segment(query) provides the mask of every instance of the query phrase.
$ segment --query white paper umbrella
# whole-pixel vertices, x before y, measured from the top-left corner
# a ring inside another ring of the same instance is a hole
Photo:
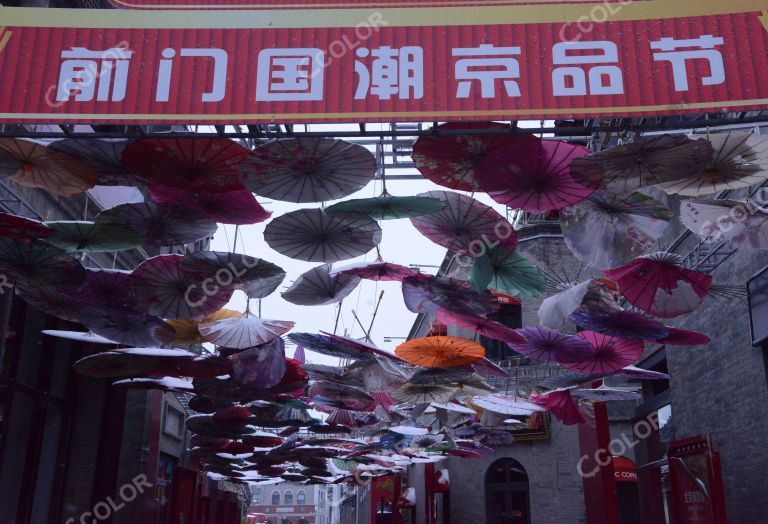
[[[265,227],[264,238],[269,246],[283,255],[300,260],[330,263],[357,257],[366,253],[374,248],[380,243],[382,234],[381,229],[375,221],[364,215],[330,215],[319,209],[301,209],[283,215],[274,219]]]
[[[671,220],[672,212],[666,205],[638,192],[623,196],[616,195],[605,191],[597,191],[579,204],[560,210],[560,219],[565,243],[575,256],[590,266],[601,269],[619,266],[651,251]]]
[[[547,410],[539,405],[525,400],[519,397],[500,394],[492,394],[473,397],[471,403],[483,409],[495,413],[507,415],[529,415],[535,412],[543,412]]]
[[[555,330],[563,330],[574,323],[569,318],[570,314],[582,308],[586,308],[591,311],[608,313],[617,312],[621,310],[606,285],[593,279],[590,279],[545,299],[539,308],[538,313],[539,321],[542,326]]]
[[[97,344],[115,345],[118,343],[90,332],[67,331],[59,330],[43,330],[42,333],[50,336],[72,340],[79,342]]]
[[[768,139],[749,132],[732,131],[725,133],[710,134],[708,140],[715,152],[712,160],[699,171],[691,175],[658,185],[659,188],[670,194],[677,194],[687,196],[701,196],[760,184],[768,179]],[[706,138],[699,139],[706,142]]]
[[[270,320],[259,318],[248,314],[242,316],[224,319],[212,322],[201,323],[198,328],[204,339],[219,346],[232,349],[244,349],[265,344],[275,339],[292,328],[296,324],[290,321]]]
[[[282,295],[284,299],[294,304],[307,306],[324,305],[340,302],[354,290],[362,280],[358,277],[347,275],[339,275],[333,278],[329,274],[329,265],[323,265],[312,269],[301,275]]]
[[[408,436],[422,436],[427,434],[430,432],[425,428],[420,428],[412,426],[405,426],[402,425],[398,426],[393,426],[387,429],[393,432]]]
[[[728,241],[735,247],[742,247],[754,249],[768,249],[768,213],[762,208],[752,203],[733,200],[702,200],[690,200],[681,202],[680,214],[682,223],[692,232],[706,240],[719,241]]]

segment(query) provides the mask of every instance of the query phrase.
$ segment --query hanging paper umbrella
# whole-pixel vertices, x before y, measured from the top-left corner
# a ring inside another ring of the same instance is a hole
[[[314,137],[276,140],[258,147],[241,167],[241,179],[248,189],[261,196],[278,200],[298,203],[321,202],[338,199],[351,194],[366,186],[376,175],[376,162],[372,153],[362,146],[341,140]]]
[[[216,223],[207,218],[201,217],[195,211],[175,206],[164,206],[155,204],[151,202],[122,204],[106,210],[98,214],[95,220],[96,224],[103,226],[109,226],[127,229],[139,235],[143,243],[155,246],[172,246],[193,243],[208,237],[212,237],[217,228]]]
[[[556,330],[564,330],[570,323],[570,313],[580,310],[604,314],[618,312],[622,309],[617,303],[612,292],[605,283],[594,279],[590,279],[573,286],[544,300],[538,310],[539,323],[545,327]]]
[[[265,210],[256,200],[251,192],[243,188],[220,192],[204,191],[191,191],[181,188],[163,185],[154,185],[149,188],[150,197],[158,204],[185,207],[199,212],[211,220],[218,223],[242,225],[259,223],[268,219],[272,214]]]
[[[290,341],[306,349],[330,356],[347,359],[366,360],[374,360],[374,352],[363,347],[344,344],[335,340],[328,335],[324,335],[305,333],[290,333],[287,336]]]
[[[499,246],[488,250],[483,256],[475,260],[470,277],[470,281],[476,290],[489,288],[501,292],[524,298],[536,298],[545,292],[547,286],[545,277],[537,267],[533,265],[525,258],[512,250],[503,246]]]
[[[542,212],[561,209],[575,204],[587,198],[594,190],[578,184],[570,175],[569,168],[572,161],[591,153],[585,147],[558,140],[544,140],[528,135],[515,137],[502,148],[496,150],[488,156],[477,170],[477,179],[481,189],[489,194],[495,201],[512,208],[517,208],[533,212]]]
[[[348,374],[348,368],[315,364],[306,364],[302,363],[301,367],[308,375],[311,380],[318,380],[336,382],[362,388],[364,384],[361,377],[353,377]]]
[[[751,132],[729,131],[730,132],[712,134],[706,139],[696,140],[714,148],[714,154],[709,161],[702,164],[696,172],[677,177],[671,181],[658,184],[658,187],[667,193],[688,196],[700,196],[757,185],[768,180],[768,140]]]
[[[644,349],[643,341],[617,338],[590,331],[583,331],[577,334],[592,345],[593,351],[588,360],[583,359],[578,362],[563,362],[563,365],[569,369],[582,373],[604,375],[632,364],[640,358]]]
[[[260,347],[251,349],[234,354],[229,358],[232,363],[232,380],[244,386],[262,389],[272,388],[280,383],[287,370],[283,340],[279,337]]]
[[[390,195],[386,192],[378,197],[343,201],[326,208],[326,212],[330,214],[341,213],[361,214],[376,220],[385,220],[417,217],[434,213],[439,211],[446,207],[446,203],[436,198],[417,196],[400,197]]]
[[[436,131],[460,132],[465,131],[471,134],[425,135],[418,138],[413,147],[413,158],[414,164],[424,177],[439,185],[453,189],[475,192],[481,189],[476,180],[476,171],[490,153],[507,146],[512,139],[510,125],[492,122],[451,122],[435,127]],[[510,134],[493,133],[491,132],[508,130]],[[476,132],[486,130],[492,133],[482,134]]]
[[[670,376],[664,373],[640,368],[631,365],[623,368],[615,373],[615,374],[628,379],[647,380],[668,380]]]
[[[497,299],[486,291],[478,292],[474,290],[464,281],[447,278],[427,276],[407,277],[403,280],[402,291],[406,307],[412,312],[417,313],[434,312],[440,309],[482,315],[491,313],[499,309],[499,304]]]
[[[608,149],[574,160],[570,167],[571,175],[580,183],[589,187],[605,189],[615,194],[626,194],[641,188],[689,176],[698,172],[711,160],[713,153],[712,147],[705,141],[693,140],[681,135],[662,135],[640,140]]]
[[[378,262],[363,262],[349,265],[332,270],[330,274],[333,278],[339,275],[347,275],[356,276],[365,279],[379,281],[401,281],[405,278],[420,275],[419,271],[398,264],[376,261]]]
[[[411,364],[424,367],[453,367],[469,364],[485,356],[485,349],[479,344],[471,340],[457,337],[435,336],[437,337],[425,337],[414,339],[399,345],[395,350],[395,354]]]
[[[313,402],[327,406],[358,411],[372,411],[375,407],[375,401],[370,395],[360,389],[335,383],[322,381],[313,383],[310,387],[308,393]]]
[[[510,374],[509,371],[504,369],[491,361],[487,358],[483,358],[471,364],[472,369],[481,376],[486,377],[495,377],[508,378]]]
[[[80,194],[94,186],[97,182],[97,175],[90,167],[76,158],[50,149],[38,143],[12,138],[0,138],[0,178],[5,178],[23,186],[43,189],[55,195],[69,197]]]
[[[399,363],[404,363],[404,361],[391,353],[380,349],[365,340],[358,340],[346,337],[339,336],[328,332],[321,331],[322,334],[329,337],[330,341],[343,346],[352,348],[365,353],[372,353],[379,357]]]
[[[29,287],[57,286],[64,282],[74,286],[80,283],[85,279],[85,270],[79,262],[62,250],[41,241],[31,243],[14,241],[8,238],[0,237],[0,270],[13,280],[24,284]]]
[[[203,323],[214,322],[229,318],[238,317],[242,314],[237,311],[226,309],[222,309],[207,316],[203,319],[199,321],[193,320],[168,320],[167,324],[173,328],[176,334],[175,338],[171,342],[172,345],[184,345],[203,344],[205,340],[199,330],[199,325]]]
[[[492,394],[473,397],[471,403],[485,410],[506,415],[529,415],[536,412],[545,412],[546,408],[534,403],[519,397],[500,394]]]
[[[133,249],[139,246],[142,240],[138,234],[128,229],[86,221],[57,221],[45,223],[54,231],[45,241],[67,252],[112,252]]]
[[[56,140],[48,145],[49,149],[61,152],[76,157],[94,171],[98,178],[97,185],[108,186],[135,186],[138,180],[136,176],[122,164],[122,154],[127,145],[130,144],[130,140],[120,139],[79,139],[70,139]]]
[[[417,385],[455,385],[461,382],[469,381],[475,371],[469,366],[456,366],[458,367],[438,368],[426,368],[417,370],[409,380],[409,383]]]
[[[652,315],[664,318],[670,318],[691,312],[701,304],[712,284],[712,276],[682,267],[682,260],[679,256],[665,252],[660,252],[638,258],[626,265],[613,269],[604,271],[605,275],[618,283],[620,292],[631,304]]]
[[[541,395],[531,396],[531,401],[544,407],[562,421],[564,425],[580,424],[586,422],[573,398],[570,390],[554,390]]]
[[[662,339],[649,341],[670,346],[691,346],[708,344],[711,340],[707,335],[693,331],[671,327],[667,327],[668,331],[668,335]]]
[[[619,388],[611,388],[603,386],[593,389],[578,389],[571,391],[574,398],[595,401],[616,401],[637,400],[643,397],[635,391]]]
[[[618,266],[649,252],[669,224],[673,214],[667,206],[641,193],[633,193],[621,196],[603,191],[597,191],[584,201],[572,207],[565,208],[560,211],[560,221],[565,242],[568,247],[578,259],[595,268],[610,268]]]
[[[381,230],[376,222],[368,217],[356,215],[329,215],[320,209],[301,209],[283,215],[271,221],[265,228],[264,237],[268,245],[283,255],[300,260],[330,263],[363,255],[378,245],[381,240]]]
[[[185,256],[179,265],[184,271],[205,276],[214,275],[217,282],[225,286],[231,285],[246,292],[250,298],[262,298],[270,294],[281,283],[285,276],[285,272],[278,266],[265,260],[237,253],[213,251],[197,251]]]
[[[333,277],[329,275],[330,266],[322,265],[303,273],[281,296],[286,300],[294,304],[308,306],[326,305],[339,302],[351,293],[359,284],[361,280],[359,277],[348,275],[340,275]]]
[[[244,161],[249,151],[232,140],[221,138],[198,138],[191,139],[144,139],[134,142],[126,147],[123,153],[123,161],[124,165],[150,184],[163,184],[187,189],[220,192],[240,187],[237,169],[239,164]]]
[[[93,307],[97,306],[134,310],[135,304],[129,286],[131,272],[126,270],[93,268],[86,268],[85,281],[79,285],[72,285],[68,283],[60,284],[59,291],[75,303]]]
[[[248,313],[241,316],[203,323],[199,324],[199,330],[206,341],[224,347],[232,349],[246,349],[268,343],[292,328],[296,324],[290,321],[270,320],[258,318]]]
[[[418,196],[439,199],[446,204],[445,208],[437,212],[417,218],[411,218],[411,222],[418,231],[436,244],[461,254],[474,257],[480,256],[490,247],[501,244],[512,250],[516,247],[517,239],[514,229],[508,221],[492,208],[468,196],[448,191],[429,191]]]
[[[22,280],[15,281],[15,290],[17,295],[21,298],[29,305],[47,314],[60,319],[79,323],[83,313],[87,308],[71,300],[70,296],[65,295],[52,283],[44,284],[40,283],[28,285]],[[73,283],[79,281],[74,278]]]
[[[681,202],[680,209],[681,221],[690,231],[706,240],[719,241],[727,241],[734,247],[742,247],[752,249],[768,249],[768,213],[761,208],[751,203],[732,200],[689,200]]]
[[[401,402],[413,402],[419,404],[427,404],[433,402],[443,403],[450,402],[457,393],[457,388],[444,385],[434,384],[417,384],[407,383],[392,393],[393,398]]]
[[[163,318],[187,320],[200,319],[222,308],[232,296],[234,288],[213,282],[209,285],[204,285],[201,275],[187,271],[181,266],[181,261],[185,258],[180,255],[160,255],[142,262],[131,274],[131,288],[138,305],[150,314]]]
[[[113,341],[97,335],[91,332],[66,331],[60,330],[42,330],[43,334],[59,338],[63,338],[68,340],[72,340],[86,344],[95,344],[116,345],[117,343]]]
[[[540,326],[518,329],[517,333],[525,339],[525,343],[515,344],[509,344],[510,348],[523,355],[534,360],[545,362],[581,362],[592,357],[594,351],[589,342],[579,337],[563,334]]]
[[[187,351],[175,349],[143,348],[127,348],[107,351],[86,357],[76,362],[73,367],[76,372],[90,376],[116,378],[140,375],[155,377],[172,376],[181,377],[209,378],[228,373],[230,369],[229,361],[215,357],[203,357]]]
[[[241,290],[246,294],[249,299],[261,299],[270,295],[278,288],[285,278],[285,272],[280,269],[280,272],[272,276],[264,277],[249,281],[239,285],[236,288]]]
[[[629,339],[652,340],[664,339],[669,333],[668,329],[660,322],[643,314],[625,310],[617,312],[605,314],[586,311],[576,311],[570,315],[571,320],[581,328],[612,336]]]
[[[469,329],[476,333],[485,337],[510,343],[521,343],[524,339],[514,330],[502,324],[478,315],[464,313],[450,312],[442,309],[437,311],[437,319],[445,325],[456,325],[463,328]]]
[[[43,239],[51,235],[54,232],[42,222],[24,217],[0,212],[0,237],[22,242],[32,242],[36,240]]]
[[[149,346],[170,343],[176,336],[173,328],[158,318],[143,314],[116,308],[95,307],[84,310],[80,315],[80,321],[94,333],[123,345],[142,346]]]

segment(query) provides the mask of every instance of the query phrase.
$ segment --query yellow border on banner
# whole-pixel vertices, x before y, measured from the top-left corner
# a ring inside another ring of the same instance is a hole
[[[131,10],[109,9],[100,10],[0,7],[0,25],[13,27],[158,29],[252,29],[352,27],[365,24],[373,13],[388,26],[401,27],[426,26],[499,25],[511,24],[597,22],[607,14],[606,22],[697,17],[768,11],[768,0],[676,0],[671,2],[652,1],[627,4],[615,3],[543,4],[531,5],[411,8],[331,9],[201,10]],[[617,11],[611,14],[606,10],[613,5]],[[601,9],[598,17],[595,9]]]
[[[682,104],[643,106],[571,108],[539,108],[512,110],[419,111],[381,112],[311,113],[226,114],[95,114],[73,113],[0,113],[0,120],[17,120],[48,119],[75,120],[80,119],[125,121],[130,120],[163,121],[171,120],[195,123],[194,118],[203,121],[227,121],[233,123],[244,123],[257,120],[261,122],[274,121],[289,122],[293,119],[316,119],[331,120],[379,117],[386,118],[406,117],[411,118],[443,118],[476,116],[480,117],[527,116],[546,115],[550,116],[569,115],[631,114],[636,113],[680,111],[703,109],[719,110],[739,107],[768,106],[768,99],[751,99],[753,100],[722,101]]]

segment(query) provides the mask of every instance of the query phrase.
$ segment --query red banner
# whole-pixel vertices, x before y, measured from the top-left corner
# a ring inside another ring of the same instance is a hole
[[[768,32],[762,23],[768,24],[768,0],[682,0],[662,8],[655,2],[614,3],[610,15],[607,4],[584,4],[414,8],[229,11],[151,11],[0,8],[0,74],[4,80],[0,92],[0,122],[173,123],[357,122],[540,119],[697,113],[755,109],[768,107]]]

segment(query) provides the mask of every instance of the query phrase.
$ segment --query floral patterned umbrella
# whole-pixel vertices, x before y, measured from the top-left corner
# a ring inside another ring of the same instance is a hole
[[[98,224],[87,221],[57,221],[45,223],[54,231],[45,241],[67,252],[112,252],[133,249],[141,245],[141,239],[138,234],[131,230],[112,225]]]
[[[243,225],[262,222],[270,218],[271,213],[265,210],[256,200],[251,192],[243,188],[220,192],[204,191],[206,190],[192,191],[165,185],[152,185],[149,189],[150,196],[157,204],[185,207],[197,211],[209,219],[217,223]]]
[[[516,332],[524,338],[524,342],[508,344],[510,348],[524,356],[537,361],[562,363],[571,362],[581,362],[591,358],[593,351],[588,341],[578,337],[556,332],[543,327],[539,326],[519,329]]]
[[[128,145],[123,152],[123,164],[151,185],[158,184],[168,185],[190,190],[221,192],[241,187],[238,178],[238,165],[246,159],[249,151],[232,140],[221,138],[197,138],[191,139],[142,139]]]
[[[335,200],[351,194],[366,186],[376,175],[376,162],[373,154],[364,147],[341,140],[311,137],[301,138],[279,139],[260,146],[250,154],[240,170],[242,181],[251,191],[261,196],[278,200],[298,203],[319,202]]]
[[[487,251],[484,255],[476,259],[470,275],[470,281],[475,289],[479,290],[486,289],[491,289],[523,298],[534,298],[543,294],[546,290],[547,284],[544,276],[538,268],[533,265],[525,258],[507,247],[498,246]]]
[[[247,313],[241,316],[229,318],[199,324],[199,330],[205,340],[220,346],[232,349],[245,349],[265,344],[279,337],[293,327],[295,323],[290,321],[270,320],[262,319]]]
[[[339,275],[349,275],[376,281],[401,281],[406,278],[420,275],[419,271],[398,264],[375,261],[377,262],[363,262],[349,265],[332,270],[330,274],[333,278]]]
[[[24,217],[0,212],[0,237],[22,242],[32,242],[36,240],[43,239],[53,234],[52,230],[42,222]]]
[[[403,280],[402,289],[405,304],[409,311],[416,313],[434,312],[440,309],[451,311],[485,315],[499,309],[498,299],[486,291],[478,292],[472,289],[467,282],[448,278],[434,277],[426,276],[407,277]]]
[[[671,318],[691,312],[702,303],[712,283],[712,276],[696,271],[683,268],[681,257],[670,253],[660,252],[639,258],[621,267],[604,271],[605,275],[618,283],[620,292],[631,304],[652,315],[663,318]]]
[[[49,149],[55,150],[77,158],[93,170],[98,178],[97,185],[108,186],[135,186],[139,181],[135,174],[125,167],[122,162],[122,156],[125,149],[132,141],[124,139],[88,139],[79,138],[56,140],[48,145]]]
[[[80,194],[93,187],[97,182],[97,175],[89,166],[75,158],[48,148],[43,145],[34,142],[12,138],[0,138],[0,179],[5,178],[23,186],[43,189],[57,196],[70,197]]]
[[[437,320],[446,325],[456,325],[463,328],[469,329],[476,333],[485,337],[509,343],[521,343],[524,339],[516,331],[502,324],[481,316],[472,314],[454,312],[443,310],[437,310]]]
[[[320,381],[312,384],[309,389],[308,393],[314,402],[325,406],[358,411],[372,411],[375,407],[375,400],[368,394],[362,390],[353,387],[331,382],[326,382]]]
[[[264,237],[268,245],[273,249],[286,256],[300,260],[329,263],[352,258],[365,254],[380,243],[382,232],[377,223],[368,217],[356,215],[329,215],[320,209],[302,209],[282,215],[271,221],[265,228]]]
[[[544,299],[538,310],[539,321],[542,326],[556,330],[563,330],[571,324],[569,315],[579,310],[603,313],[617,312],[621,310],[612,291],[605,282],[593,279],[589,279],[579,284],[574,285],[561,292]]]
[[[175,206],[163,206],[149,202],[122,204],[103,211],[97,215],[95,222],[99,225],[126,229],[135,233],[141,238],[143,243],[155,246],[172,246],[193,243],[208,237],[212,237],[217,228],[216,223],[206,218],[200,217],[198,213],[192,210]]]
[[[453,192],[443,191],[429,191],[418,196],[440,199],[447,205],[441,210],[421,217],[411,218],[411,222],[418,231],[436,244],[461,254],[474,257],[482,255],[488,247],[502,244],[512,250],[516,247],[517,239],[514,229],[508,221],[492,208],[468,196]]]
[[[621,196],[599,190],[584,201],[571,207],[560,210],[560,222],[566,244],[576,257],[590,266],[601,269],[616,267],[650,251],[669,224],[673,214],[667,206],[641,193],[633,193]]]
[[[232,377],[234,381],[244,386],[260,388],[261,389],[272,388],[280,383],[287,370],[283,339],[277,337],[264,345],[237,353],[229,357],[232,364]]]
[[[768,249],[768,213],[764,209],[749,202],[723,199],[697,199],[680,202],[680,217],[683,224],[693,233],[708,241],[728,241],[732,247],[741,247],[749,249]]]
[[[631,340],[614,337],[590,331],[582,331],[577,335],[591,344],[593,351],[589,359],[572,362],[563,362],[563,365],[569,369],[582,373],[604,375],[621,369],[634,363],[643,354],[644,344],[641,340]]]
[[[425,135],[418,138],[413,147],[413,160],[416,167],[424,177],[439,185],[452,189],[475,192],[480,190],[475,172],[489,154],[508,145],[512,137],[510,125],[494,122],[451,122],[437,126],[434,130],[456,132],[467,131],[476,133],[449,135]],[[492,132],[506,130],[511,133],[505,134],[498,133],[480,134],[476,132],[484,130]]]
[[[330,266],[321,265],[302,274],[281,296],[286,300],[294,304],[308,306],[326,305],[339,302],[351,293],[359,285],[361,278],[350,275],[339,275],[332,277],[329,273]]]
[[[710,161],[713,155],[712,147],[704,141],[693,140],[681,135],[662,135],[640,140],[608,149],[574,160],[570,168],[571,175],[580,183],[589,187],[605,189],[615,194],[627,194],[640,188],[650,186],[696,174]]]
[[[479,344],[471,340],[457,337],[435,336],[433,337],[424,337],[410,340],[398,346],[395,350],[396,355],[413,365],[432,368],[453,367],[469,364],[485,356],[485,349]]]
[[[669,333],[668,329],[661,323],[646,315],[626,310],[612,313],[598,313],[586,311],[578,311],[571,314],[570,318],[579,327],[604,334],[628,339],[657,340],[667,337]]]
[[[672,181],[658,184],[659,188],[668,193],[695,197],[757,185],[768,180],[768,139],[750,132],[731,131],[713,134],[706,139],[696,140],[712,146],[714,153],[709,162],[705,163],[694,173],[686,173],[686,176],[678,176]]]
[[[578,184],[570,175],[569,168],[572,161],[591,153],[587,148],[562,141],[541,139],[529,135],[516,137],[503,148],[497,150],[489,155],[477,170],[478,182],[482,190],[486,192],[496,201],[509,207],[534,212],[542,212],[561,209],[580,202],[589,196],[594,190]]]

